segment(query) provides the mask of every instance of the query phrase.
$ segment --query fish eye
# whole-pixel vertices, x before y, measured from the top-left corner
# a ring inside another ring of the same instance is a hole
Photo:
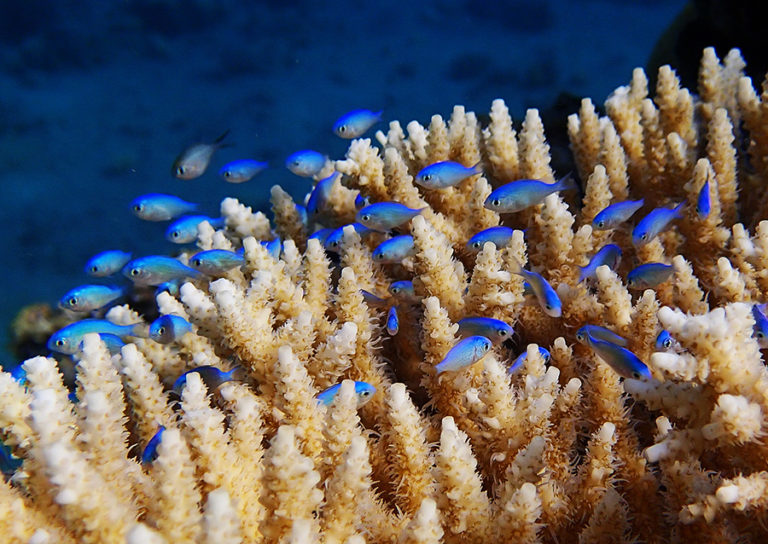
[[[185,172],[185,168],[182,166],[178,166],[176,170],[176,173],[179,175],[183,175]]]
[[[492,205],[497,207],[501,205],[501,203],[500,199],[497,198],[491,201]]]
[[[503,336],[502,337],[507,335],[507,331],[504,329],[499,329],[497,333],[499,336]]]
[[[143,205],[139,204],[135,204],[133,207],[134,211],[138,212],[142,211],[143,207]]]
[[[57,339],[55,343],[57,347],[61,347],[65,345],[65,341],[62,339]]]
[[[225,171],[223,174],[224,177],[227,178],[231,177],[231,172],[229,171]]]
[[[394,295],[396,295],[400,293],[400,287],[392,287],[390,290],[390,292]]]
[[[131,276],[136,276],[140,275],[141,272],[140,269],[136,268],[132,268],[130,271]]]
[[[371,217],[369,214],[365,214],[361,216],[361,219],[364,221],[368,221],[372,218]]]
[[[90,267],[90,271],[93,273],[95,273],[99,271],[99,267],[95,265],[94,265]]]
[[[365,390],[361,392],[361,395],[365,397],[365,396],[369,396],[370,395],[370,391]]]
[[[545,307],[548,311],[549,310],[553,309],[552,305],[550,304],[546,304]]]
[[[672,343],[671,339],[665,339],[663,342],[663,347],[666,348],[670,348],[672,344]]]
[[[645,240],[646,240],[648,235],[646,234],[648,233],[643,233],[642,235],[641,233],[640,239]]]
[[[756,334],[757,337],[759,338],[763,338],[765,335],[763,331],[758,331]]]
[[[165,334],[166,330],[164,326],[162,326],[158,328],[157,333],[161,336]]]
[[[67,301],[70,306],[76,306],[78,302],[78,299],[75,297],[70,297]]]
[[[581,342],[582,341],[584,340],[584,336],[583,333],[577,333],[576,335],[576,339]]]
[[[640,379],[641,377],[639,373],[637,372],[633,372],[632,375],[634,379]]]
[[[599,228],[603,228],[605,226],[605,222],[602,220],[601,220],[597,222],[596,225]]]
[[[179,231],[173,231],[171,234],[172,237],[174,238],[178,238],[180,235]]]
[[[195,258],[197,259],[193,259],[192,264],[197,267],[200,267],[202,264],[202,262],[200,258]]]
[[[481,245],[481,242],[477,241],[473,243],[473,247],[477,249],[480,249]]]
[[[428,181],[432,179],[432,176],[429,174],[425,175],[422,177],[423,181]]]
[[[341,125],[338,129],[339,132],[342,133],[346,132],[346,127],[345,125]]]

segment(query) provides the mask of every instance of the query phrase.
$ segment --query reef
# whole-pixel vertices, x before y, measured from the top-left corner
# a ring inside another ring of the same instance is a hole
[[[768,378],[752,308],[768,300],[768,82],[756,90],[737,49],[721,60],[708,48],[701,61],[697,95],[682,87],[670,66],[660,68],[653,99],[642,68],[606,99],[604,116],[588,98],[568,120],[569,141],[583,192],[562,191],[521,212],[500,215],[482,205],[493,189],[518,178],[555,182],[544,125],[534,108],[516,128],[502,99],[494,101],[485,127],[476,114],[456,105],[448,120],[435,114],[428,124],[391,122],[386,132],[352,141],[344,159],[332,162],[316,179],[339,172],[322,207],[304,224],[291,197],[277,185],[271,192],[273,220],[232,198],[221,202],[225,228],[198,227],[198,249],[244,249],[245,264],[215,277],[184,282],[177,295],[157,293],[157,312],[187,318],[195,329],[169,345],[135,337],[113,356],[97,335],[87,335],[76,355],[75,403],[53,357],[27,359],[24,386],[8,373],[0,374],[0,424],[3,440],[23,464],[0,483],[0,533],[7,542],[425,543],[520,542],[763,542],[768,531]],[[346,227],[336,255],[311,234],[320,227],[338,227],[354,221],[358,194],[373,202],[396,201],[423,211],[401,230],[414,236],[415,253],[396,264],[378,264],[371,250],[389,234],[362,235]],[[593,230],[592,218],[612,202],[643,198],[645,212],[685,202],[681,218],[648,244],[634,247],[628,229]],[[437,373],[434,367],[459,340],[457,321],[466,316],[493,317],[514,326],[515,336],[463,370]],[[599,324],[628,339],[628,348],[649,366],[653,379],[622,378],[574,336],[583,324]],[[455,187],[431,191],[413,184],[418,170],[443,159],[483,168]],[[535,270],[550,282],[562,300],[562,316],[550,317],[526,293],[518,265]],[[674,275],[650,290],[628,290],[627,271],[648,261],[672,264]],[[201,365],[240,369],[241,377],[209,390],[199,374],[188,374],[179,398],[171,387],[182,373]],[[599,267],[593,282],[579,282],[579,269],[609,240],[625,251],[619,268]],[[505,248],[486,243],[478,253],[467,250],[466,241],[479,230],[502,224],[517,229]],[[127,325],[147,319],[127,304],[109,309],[106,318]],[[358,408],[353,379],[374,385],[377,394]],[[141,463],[141,453],[161,426],[165,427],[154,461]],[[394,336],[385,331],[386,305],[397,304],[401,325]],[[414,296],[388,295],[392,281],[413,279]],[[330,405],[318,404],[317,393],[339,382],[342,387]],[[676,340],[669,350],[657,350],[654,341],[663,328]],[[708,181],[710,213],[696,213],[697,198]],[[277,237],[284,242],[279,258],[258,241]],[[522,369],[509,373],[508,362],[527,351]],[[362,295],[361,288],[384,298],[383,309]]]

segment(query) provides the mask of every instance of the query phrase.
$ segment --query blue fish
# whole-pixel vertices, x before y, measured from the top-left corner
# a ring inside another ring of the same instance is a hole
[[[146,465],[153,462],[157,458],[158,454],[157,449],[162,440],[162,435],[165,430],[164,426],[160,425],[157,431],[148,442],[141,456],[141,463]]]
[[[628,343],[627,340],[608,329],[601,326],[593,325],[585,325],[576,331],[576,340],[583,344],[587,344],[588,336],[616,344],[625,348]]]
[[[343,239],[344,226],[345,227],[350,225],[345,225],[334,230],[327,236],[324,246],[326,250],[336,253],[340,252]],[[355,222],[350,224],[358,235],[363,238],[372,233],[373,231],[364,225]]]
[[[234,380],[233,374],[241,367],[236,366],[229,371],[225,372],[213,366],[207,365],[203,365],[185,372],[175,380],[172,389],[180,397],[187,380],[187,376],[192,373],[197,373],[205,384],[209,391],[212,392],[222,384]]]
[[[529,179],[514,181],[506,184],[493,191],[485,200],[484,207],[498,213],[510,213],[520,211],[541,202],[550,194],[576,188],[575,181],[569,173],[555,183],[549,184],[542,181]]]
[[[400,203],[394,202],[381,202],[368,205],[359,210],[356,215],[356,221],[376,231],[385,232],[402,225],[406,223],[421,212],[425,208],[417,209],[412,209]]]
[[[188,180],[196,178],[202,175],[206,170],[215,151],[224,146],[223,141],[229,133],[228,129],[212,143],[200,143],[192,145],[185,149],[175,160],[172,167],[172,175],[180,179]]]
[[[14,457],[11,450],[4,442],[0,441],[0,471],[4,475],[8,477],[12,476],[20,468],[23,463],[23,459]]]
[[[658,351],[664,351],[670,349],[674,344],[674,340],[670,333],[666,330],[662,330],[657,336],[655,342],[655,349]]]
[[[709,180],[707,180],[701,189],[698,195],[697,201],[696,210],[698,217],[702,220],[706,218],[710,214],[711,206],[709,188]]]
[[[333,125],[333,131],[337,136],[347,139],[357,138],[361,136],[377,123],[381,120],[382,111],[376,112],[366,109],[357,109],[349,112],[341,116]]]
[[[397,307],[393,305],[389,308],[386,321],[386,328],[388,333],[392,336],[396,335],[399,329],[399,320],[397,311]]]
[[[184,200],[173,195],[156,193],[150,193],[135,198],[131,203],[131,209],[134,214],[141,219],[154,222],[171,220],[184,214],[192,213],[199,205]]]
[[[189,263],[190,267],[204,274],[211,276],[218,276],[234,268],[238,268],[244,264],[244,259],[243,255],[231,251],[220,249],[212,249],[200,252],[196,254],[189,259]]]
[[[105,277],[110,276],[120,271],[125,264],[131,259],[133,254],[119,250],[107,250],[95,255],[88,260],[85,266],[85,270],[86,274],[96,277]]]
[[[513,329],[510,325],[500,320],[486,317],[467,317],[458,321],[459,328],[457,333],[461,336],[483,336],[489,339],[495,344],[501,343],[512,337]]]
[[[479,252],[483,247],[486,242],[493,242],[497,249],[501,249],[507,246],[511,240],[515,229],[503,226],[497,226],[485,229],[477,233],[470,238],[466,245],[467,249],[472,252]]]
[[[372,257],[375,262],[382,264],[399,264],[406,258],[415,255],[414,237],[410,235],[400,235],[387,240],[378,245],[372,252]]]
[[[286,160],[285,166],[290,171],[296,175],[303,177],[312,177],[321,171],[329,158],[325,155],[314,150],[302,150],[291,154]]]
[[[307,212],[310,219],[314,219],[325,211],[328,205],[332,188],[335,180],[342,175],[336,171],[333,174],[317,182],[311,193],[306,205]]]
[[[185,319],[177,315],[169,314],[159,317],[151,323],[149,331],[149,337],[156,342],[162,344],[169,344],[178,340],[186,334],[192,332],[192,325]]]
[[[118,325],[106,320],[100,319],[85,319],[70,324],[57,331],[50,336],[47,343],[47,347],[52,351],[64,354],[72,354],[76,353],[80,346],[85,335],[91,333],[106,333],[118,336],[145,336],[143,329],[145,324],[141,323],[126,325]]]
[[[22,363],[19,363],[12,369],[9,372],[14,379],[22,386],[26,386],[27,382],[27,378],[26,371]]]
[[[192,243],[197,239],[198,231],[198,225],[206,220],[214,229],[219,229],[225,226],[225,218],[212,218],[207,216],[197,215],[191,216],[185,216],[178,219],[169,225],[165,234],[165,238],[169,241],[178,244]]]
[[[755,322],[753,329],[754,335],[761,349],[765,349],[768,348],[768,319],[762,309],[757,305],[752,305],[752,312]]]
[[[415,183],[423,187],[430,189],[441,189],[457,185],[469,177],[482,173],[482,167],[480,162],[471,167],[467,167],[459,163],[451,161],[442,161],[430,165],[420,170],[414,179]]]
[[[674,267],[663,263],[653,262],[640,265],[628,273],[627,280],[627,284],[630,289],[641,289],[652,288],[668,280],[674,272]]]
[[[363,197],[362,194],[358,193],[356,197],[354,202],[356,210],[358,210],[370,204],[370,201],[368,197]]]
[[[219,171],[219,176],[226,181],[230,183],[242,183],[248,181],[260,172],[268,167],[268,163],[251,159],[242,159],[227,163]]]
[[[612,204],[605,208],[596,215],[592,222],[593,229],[602,230],[614,229],[627,220],[638,210],[644,205],[644,199],[633,201],[624,201]]]
[[[647,365],[640,360],[634,353],[623,347],[610,342],[587,335],[587,343],[598,356],[610,366],[618,374],[623,377],[627,378],[652,380],[652,375]]]
[[[359,289],[360,292],[364,300],[369,307],[375,308],[379,308],[388,306],[389,301],[382,298],[364,289]]]
[[[596,271],[599,266],[606,265],[610,268],[615,271],[618,267],[621,259],[622,253],[621,249],[616,244],[608,244],[603,247],[592,257],[587,265],[583,267],[579,267],[580,271],[579,282],[583,281],[586,279],[595,277]]]
[[[270,256],[276,261],[278,260],[282,251],[282,243],[281,238],[277,237],[271,240],[264,240],[260,241],[261,245],[266,248]]]
[[[308,239],[316,239],[321,243],[324,247],[326,242],[329,235],[337,229],[323,228],[316,231],[309,236]]]
[[[372,385],[366,382],[360,381],[355,381],[355,393],[357,401],[357,407],[359,408],[368,402],[376,392],[376,388]],[[341,387],[341,383],[340,383],[328,388],[316,396],[316,397],[320,404],[327,406],[331,406]]]
[[[522,367],[525,362],[527,358],[527,350],[521,353],[513,362],[508,369],[508,374],[514,374]],[[550,352],[546,349],[542,347],[538,347],[538,350],[544,361],[546,363],[550,360],[551,356]]]
[[[389,286],[388,290],[391,295],[397,299],[407,301],[415,301],[419,300],[415,293],[415,289],[411,280],[400,280],[394,282]]]
[[[517,265],[517,270],[512,270],[512,272],[522,276],[530,285],[543,311],[548,315],[552,317],[560,317],[562,313],[562,304],[556,292],[552,287],[542,276],[535,272],[523,269],[518,263],[514,263]]]
[[[186,278],[197,278],[201,276],[199,272],[183,264],[177,260],[171,257],[160,255],[155,255],[138,258],[131,261],[125,265],[122,271],[123,275],[132,281],[137,285],[151,285],[155,286],[173,280],[180,280]]]
[[[532,285],[527,281],[523,281],[523,296],[526,297],[532,297],[536,296],[536,294],[533,289]]]
[[[300,204],[296,203],[295,208],[299,216],[299,220],[304,227],[309,227],[309,218],[307,210],[305,206]]]
[[[647,244],[666,228],[671,221],[682,216],[680,211],[684,205],[684,201],[672,209],[660,207],[653,210],[638,223],[633,230],[632,235],[633,244],[637,247]]]
[[[471,365],[483,358],[492,349],[492,344],[491,340],[483,336],[470,336],[463,339],[451,348],[442,360],[435,367],[438,374],[447,371],[458,371]]]
[[[74,288],[66,293],[59,301],[59,306],[64,309],[77,312],[87,312],[101,308],[124,296],[126,293],[124,288],[116,286],[89,284]]]

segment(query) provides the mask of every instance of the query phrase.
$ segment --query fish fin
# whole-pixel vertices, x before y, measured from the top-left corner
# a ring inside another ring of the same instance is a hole
[[[578,189],[578,186],[572,172],[570,172],[561,178],[556,182],[558,186],[560,191],[562,191],[574,189]]]
[[[578,283],[581,283],[585,278],[586,269],[589,268],[586,266],[584,267],[578,267],[579,269],[579,276]]]
[[[685,204],[685,201],[681,201],[673,210],[676,218],[682,218],[682,215],[681,210]]]
[[[472,175],[476,175],[484,173],[483,172],[482,164],[481,162],[477,162],[476,164],[471,167],[472,171]]]

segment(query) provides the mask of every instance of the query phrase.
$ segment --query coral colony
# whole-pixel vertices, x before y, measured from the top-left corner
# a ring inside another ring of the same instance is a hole
[[[768,531],[768,376],[761,352],[768,330],[763,304],[768,300],[768,99],[768,80],[758,94],[736,49],[721,61],[707,48],[701,61],[698,95],[680,87],[673,70],[662,66],[652,98],[642,69],[607,99],[603,118],[587,98],[567,123],[576,171],[571,179],[552,171],[544,127],[535,108],[515,128],[503,100],[493,101],[487,126],[459,105],[447,121],[435,114],[427,125],[393,122],[373,140],[362,134],[378,121],[378,112],[353,112],[338,127],[353,140],[341,161],[308,151],[293,155],[287,166],[317,180],[309,200],[296,203],[277,185],[270,191],[274,221],[230,197],[221,203],[221,218],[193,220],[192,241],[177,257],[109,255],[98,260],[98,272],[121,270],[135,288],[93,315],[81,314],[50,338],[49,347],[77,361],[74,385],[67,387],[53,357],[28,359],[18,372],[0,374],[0,429],[17,465],[0,484],[0,534],[5,542],[417,543],[528,542],[763,542]],[[187,178],[204,171],[221,140],[188,149],[174,164],[175,175]],[[97,289],[69,294],[91,310]]]

